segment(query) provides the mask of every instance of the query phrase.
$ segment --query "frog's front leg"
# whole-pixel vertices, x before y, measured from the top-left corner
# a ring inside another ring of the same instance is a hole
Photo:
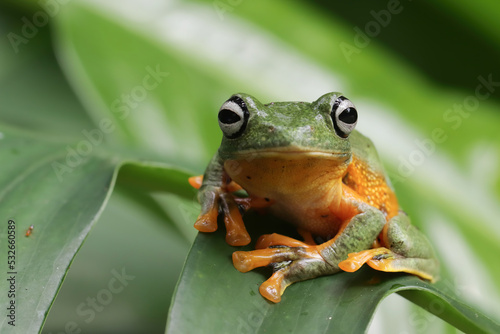
[[[384,229],[381,238],[381,247],[350,254],[348,259],[340,263],[341,270],[352,272],[357,270],[365,263],[377,270],[388,272],[405,272],[413,274],[433,282],[438,279],[439,268],[439,264],[435,256],[432,246],[428,240],[416,227],[412,225],[408,217],[404,212],[400,212],[399,214],[390,220]]]
[[[273,302],[279,302],[286,287],[295,282],[309,279],[320,276],[329,275],[341,271],[338,265],[341,261],[347,258],[347,254],[369,248],[382,230],[386,222],[385,218],[379,210],[370,207],[366,211],[354,216],[351,220],[344,223],[339,232],[334,238],[320,245],[310,245],[291,238],[276,234],[262,236],[256,246],[257,250],[247,252],[241,251],[233,252],[233,264],[240,272],[246,272],[255,268],[270,265],[274,266],[274,273],[259,289],[260,293],[267,299]]]
[[[247,197],[243,198],[235,196],[233,192],[242,188],[229,178],[223,167],[223,163],[217,153],[211,161],[203,177],[193,177],[188,180],[193,187],[198,188],[198,197],[201,207],[201,212],[193,226],[201,232],[212,232],[216,231],[218,226],[217,219],[220,210],[223,213],[226,230],[226,242],[232,246],[240,246],[247,245],[251,240],[243,222],[240,210],[246,211],[251,208],[262,208],[271,205],[272,200],[253,197]]]

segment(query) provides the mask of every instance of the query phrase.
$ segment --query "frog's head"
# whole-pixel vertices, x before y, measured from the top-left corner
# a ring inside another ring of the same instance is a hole
[[[220,156],[224,159],[231,159],[248,155],[255,157],[291,155],[323,158],[337,160],[344,162],[351,158],[351,149],[348,135],[354,130],[357,120],[357,112],[353,104],[340,93],[333,92],[322,96],[312,103],[302,102],[278,102],[263,104],[253,97],[246,94],[235,94],[222,105],[218,114],[219,124],[224,136],[219,151]]]

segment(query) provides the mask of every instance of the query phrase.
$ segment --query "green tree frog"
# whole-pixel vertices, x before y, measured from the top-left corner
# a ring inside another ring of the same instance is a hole
[[[201,211],[194,227],[203,233],[217,230],[217,216],[222,214],[225,222],[227,243],[234,246],[246,245],[251,241],[242,219],[242,213],[251,208],[260,208],[297,226],[304,240],[298,240],[279,234],[264,235],[259,238],[254,251],[235,251],[232,257],[234,266],[242,273],[259,267],[272,265],[275,273],[260,286],[259,292],[271,302],[279,302],[286,287],[295,282],[344,271],[353,273],[366,263],[374,269],[386,272],[407,272],[433,282],[438,278],[439,265],[431,245],[424,235],[412,225],[406,214],[400,210],[396,196],[371,141],[355,130],[358,114],[352,102],[341,94],[333,92],[323,95],[313,102],[278,102],[263,104],[248,94],[235,94],[224,103],[218,113],[219,126],[223,134],[221,145],[207,167],[203,177],[192,177],[189,182],[197,188]],[[249,196],[239,196],[235,191],[244,189]]]

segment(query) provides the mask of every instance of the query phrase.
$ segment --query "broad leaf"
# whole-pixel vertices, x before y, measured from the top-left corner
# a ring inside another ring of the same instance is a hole
[[[64,147],[45,142],[35,137],[24,136],[13,131],[1,130],[0,160],[3,167],[0,179],[0,210],[4,221],[0,226],[0,241],[2,239],[4,264],[7,264],[7,254],[12,264],[8,269],[3,271],[0,287],[0,291],[13,291],[11,297],[2,299],[1,305],[4,310],[13,305],[15,310],[13,318],[2,317],[0,331],[16,330],[27,333],[37,332],[41,326],[73,258],[106,202],[115,179],[116,161],[95,156],[83,160],[77,165],[67,166],[67,156]],[[56,168],[66,168],[70,170],[63,178],[58,173]],[[24,236],[31,224],[34,228],[30,236]],[[7,253],[7,240],[14,240],[9,242],[11,252]],[[8,235],[14,235],[15,239],[8,239]]]

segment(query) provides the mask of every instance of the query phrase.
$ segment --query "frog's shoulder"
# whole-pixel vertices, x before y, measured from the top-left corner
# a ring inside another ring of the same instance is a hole
[[[351,150],[353,155],[353,159],[355,159],[363,164],[365,164],[368,169],[377,174],[384,176],[389,184],[391,183],[386,176],[386,173],[383,165],[379,157],[376,149],[372,141],[367,137],[362,134],[358,131],[354,130],[349,137],[351,145]]]

